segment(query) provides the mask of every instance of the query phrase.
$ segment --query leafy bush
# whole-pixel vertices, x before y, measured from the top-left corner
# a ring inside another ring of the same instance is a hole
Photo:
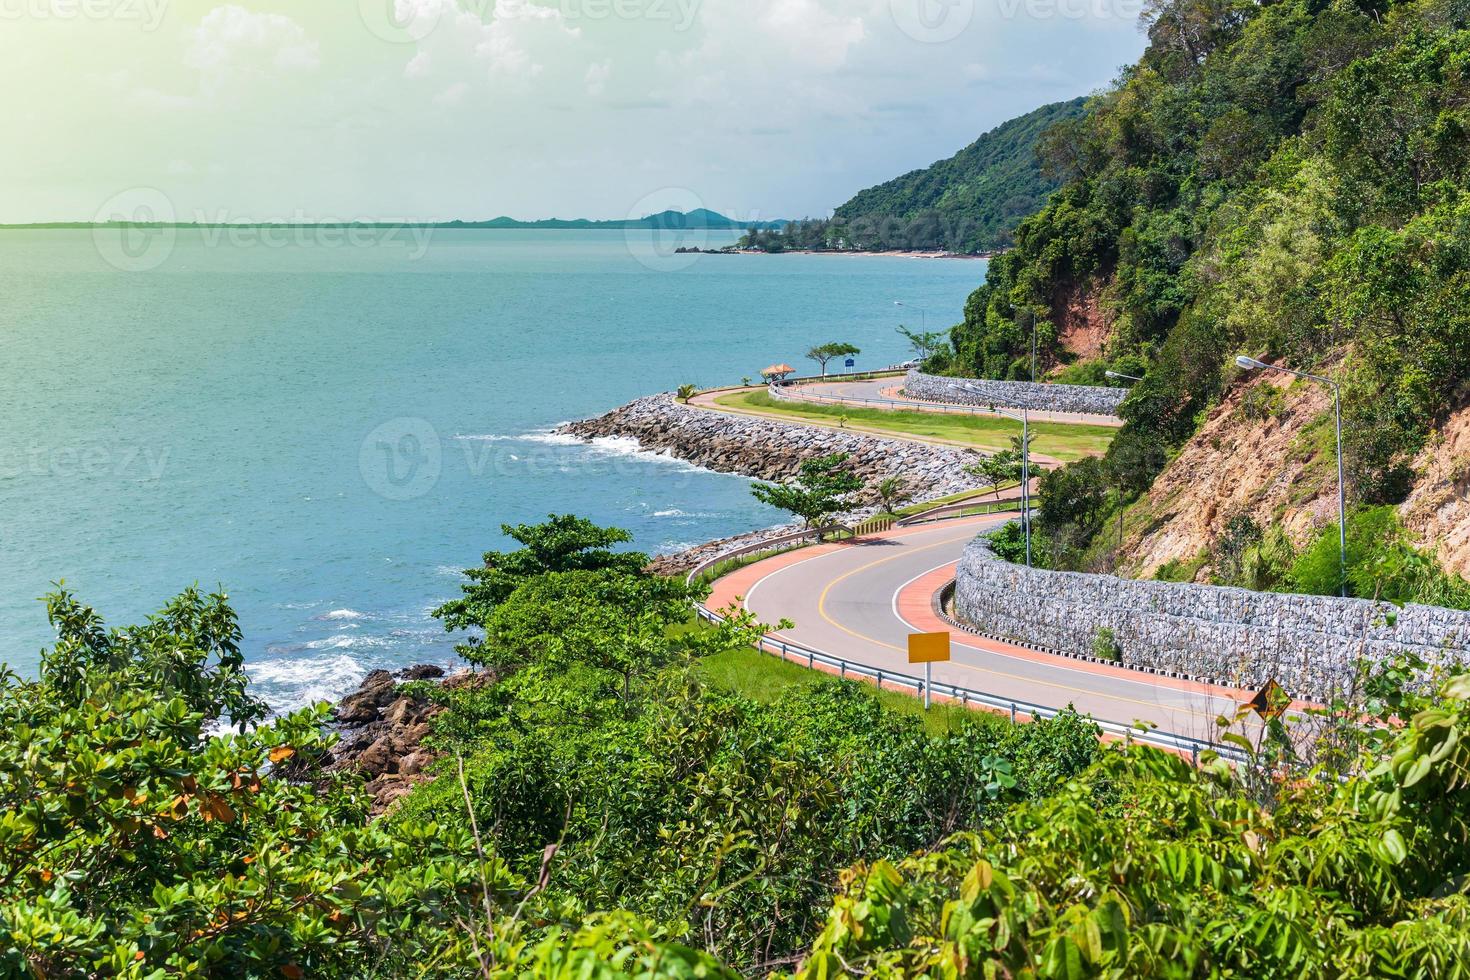
[[[1092,654],[1096,659],[1111,661],[1120,661],[1122,657],[1122,650],[1112,629],[1107,627],[1099,627],[1095,632],[1092,643]]]
[[[63,591],[48,598],[48,609],[58,637],[34,682],[0,673],[0,815],[0,972],[7,976],[351,975],[373,961],[389,963],[429,935],[434,945],[481,899],[481,868],[461,821],[405,827],[396,835],[368,823],[366,800],[335,780],[315,789],[290,777],[319,761],[331,743],[319,730],[326,712],[310,709],[240,733],[210,737],[206,730],[221,716],[243,723],[260,719],[264,707],[249,697],[236,646],[240,631],[224,597],[188,590],[144,626],[106,630],[99,616]],[[512,894],[520,883],[492,861],[482,867],[492,900]]]
[[[1347,530],[1347,582],[1349,594],[1366,598],[1377,598],[1399,604],[1415,602],[1470,610],[1470,582],[1442,571],[1432,558],[1410,545],[1393,506],[1363,508],[1349,515]],[[1287,580],[1292,591],[1322,595],[1335,595],[1341,590],[1341,551],[1338,529],[1335,524],[1323,530],[1292,565]]]
[[[1470,759],[1470,680],[1462,676],[1446,685],[1444,705],[1421,711],[1366,765],[1344,781],[1324,772],[1289,782],[1270,805],[1253,802],[1237,770],[1218,762],[1196,771],[1184,760],[1148,747],[1108,751],[1097,766],[1044,801],[1021,806],[984,833],[958,835],[936,850],[896,862],[867,862],[853,869],[799,978],[853,975],[893,978],[911,976],[1160,977],[1207,976],[1367,978],[1389,976],[1428,978],[1459,975],[1470,961],[1470,906],[1461,883],[1470,861],[1470,790],[1464,777]]]

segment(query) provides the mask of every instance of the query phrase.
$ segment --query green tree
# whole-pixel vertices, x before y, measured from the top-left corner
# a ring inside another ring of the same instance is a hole
[[[677,390],[677,400],[687,403],[697,393],[698,389],[696,385],[690,384],[683,384]]]
[[[913,498],[913,492],[902,478],[894,476],[882,478],[874,487],[874,493],[877,497],[884,512],[891,515],[899,507]]]
[[[501,532],[523,546],[511,552],[488,551],[483,555],[483,566],[466,570],[462,597],[445,603],[432,614],[443,621],[447,630],[459,630],[481,626],[496,606],[507,598],[527,578],[550,572],[613,570],[633,574],[648,564],[648,555],[636,552],[611,551],[613,545],[631,542],[632,536],[623,529],[602,527],[573,515],[549,515],[547,522],[536,525],[502,525]]]
[[[1020,454],[1013,448],[998,451],[982,457],[975,463],[967,464],[964,468],[964,472],[978,480],[992,491],[998,499],[1002,487],[1011,484],[1019,484],[1022,474],[1022,462]]]
[[[817,527],[829,518],[852,508],[850,495],[862,488],[862,480],[853,473],[848,465],[850,454],[838,452],[802,461],[796,480],[785,484],[755,484],[750,491],[758,500],[802,518],[805,528]]]
[[[1064,563],[1067,556],[1079,550],[1099,528],[1108,504],[1108,486],[1106,465],[1101,459],[1089,457],[1043,473],[1038,484],[1038,492],[1041,502],[1040,514],[1036,521],[1037,528],[1049,539],[1049,551],[1055,561]]]
[[[681,579],[610,570],[545,573],[528,579],[493,610],[483,623],[485,639],[474,651],[473,661],[503,672],[532,664],[563,670],[577,664],[618,675],[624,701],[631,695],[633,681],[669,664],[755,642],[761,633],[749,615],[727,610],[725,622],[710,630],[676,629],[690,621],[692,603],[708,596],[708,587],[687,584]]]
[[[898,333],[907,339],[916,359],[925,361],[948,344],[946,333],[942,331],[918,332],[912,331],[905,326],[901,325],[896,328]]]
[[[828,362],[833,359],[854,356],[861,353],[860,349],[848,343],[838,343],[834,342],[812,347],[804,356],[817,362],[821,368],[822,376],[826,376]]]

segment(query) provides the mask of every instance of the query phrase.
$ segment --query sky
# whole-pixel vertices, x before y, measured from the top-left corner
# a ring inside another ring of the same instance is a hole
[[[1143,50],[1135,0],[239,0],[0,0],[0,200],[0,222],[105,219],[144,203],[161,220],[266,221],[425,220],[562,217],[621,218],[701,206],[747,220],[824,215],[862,188],[949,156],[995,125],[1040,105],[1099,90]]]

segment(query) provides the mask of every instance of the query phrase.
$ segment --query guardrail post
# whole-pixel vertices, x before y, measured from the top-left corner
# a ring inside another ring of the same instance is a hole
[[[845,679],[846,665],[845,660],[839,662],[839,675],[840,679]]]
[[[876,685],[881,691],[883,676],[883,672],[879,670],[876,676]]]
[[[1191,754],[1192,764],[1195,768],[1199,768],[1199,748],[1197,744],[1191,746]]]
[[[808,651],[808,668],[811,669],[814,667],[814,655],[812,651]]]
[[[1011,701],[1010,708],[1010,720],[1012,724],[1016,724],[1017,712],[1017,708],[1015,703]]]

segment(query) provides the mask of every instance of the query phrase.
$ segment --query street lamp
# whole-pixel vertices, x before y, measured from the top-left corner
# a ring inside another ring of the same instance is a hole
[[[897,307],[909,308],[921,311],[921,331],[927,333],[927,309],[916,305],[906,304],[900,301],[894,301],[894,305]]]
[[[1120,373],[1108,369],[1105,373],[1106,377],[1122,380],[1128,380],[1136,382],[1141,382],[1143,378]]]
[[[1031,514],[1029,484],[1029,410],[1023,407],[1021,416],[1001,410],[992,405],[988,408],[992,413],[1022,422],[1022,477],[1021,484],[1023,527],[1025,532],[1026,564],[1028,568],[1032,568],[1031,525]],[[976,394],[984,393],[968,385],[960,385],[963,389]]]
[[[1328,385],[1333,390],[1336,428],[1340,559],[1340,593],[1345,597],[1347,593],[1346,562],[1345,494],[1344,472],[1342,446],[1342,423],[1340,389],[1339,383],[1327,378],[1306,373],[1280,366],[1268,364],[1253,358],[1241,355],[1235,358],[1237,366],[1245,370],[1274,370]]]

